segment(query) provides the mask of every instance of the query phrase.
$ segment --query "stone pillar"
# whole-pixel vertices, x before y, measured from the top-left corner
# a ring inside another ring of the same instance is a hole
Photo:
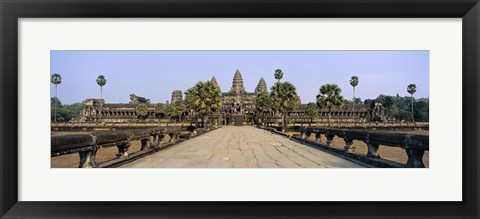
[[[327,139],[326,143],[328,146],[332,146],[333,144],[333,139],[335,135],[329,132],[328,131],[325,135]]]
[[[372,143],[366,142],[368,147],[368,149],[367,156],[369,157],[376,158],[380,158],[380,156],[378,152],[379,146],[379,144]]]
[[[423,168],[425,167],[422,159],[424,154],[424,150],[412,149],[406,148],[405,150],[408,156],[408,160],[406,166],[408,168]]]
[[[161,146],[164,142],[165,144],[164,140],[165,142],[165,136],[167,135],[163,134],[159,134],[161,135],[158,135],[157,140],[159,146]]]
[[[300,129],[300,139],[306,138],[305,137],[305,129]]]
[[[78,168],[89,168],[96,167],[98,166],[95,161],[96,151],[97,153],[97,149],[96,147],[92,149],[87,151],[80,151],[79,154],[80,160]]]
[[[317,143],[321,143],[321,137],[320,139],[321,135],[321,134],[322,133],[319,132],[315,133],[315,142]]]
[[[130,148],[130,142],[124,142],[126,143],[122,143],[118,145],[117,146],[118,149],[117,158],[125,158],[129,156],[128,151],[127,153],[129,146]]]
[[[345,145],[344,147],[344,151],[351,152],[355,151],[355,147],[352,145],[353,141],[353,139],[347,136],[344,136]]]
[[[305,138],[304,136],[305,140],[309,140],[310,136],[311,136],[311,132],[307,130],[305,133]]]
[[[169,142],[175,142],[176,141],[178,136],[177,133],[173,132],[169,133],[168,134],[170,138]]]
[[[139,140],[141,141],[141,149],[139,150],[144,150],[151,147],[151,139],[149,138],[147,139],[143,139]]]
[[[155,144],[158,142],[158,135],[152,135],[152,143]]]

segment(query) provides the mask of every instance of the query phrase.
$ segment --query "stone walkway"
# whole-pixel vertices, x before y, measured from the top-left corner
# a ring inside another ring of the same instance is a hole
[[[122,166],[122,168],[175,168],[179,167],[186,168],[253,168],[257,167],[264,168],[299,168],[303,167],[314,168],[364,168],[361,165],[322,151],[293,141],[285,137],[281,136],[250,126],[225,126],[221,128],[197,137]]]

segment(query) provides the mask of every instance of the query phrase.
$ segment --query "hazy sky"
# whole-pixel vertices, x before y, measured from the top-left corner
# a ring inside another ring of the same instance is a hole
[[[359,84],[356,88],[356,96],[363,99],[375,98],[380,94],[405,96],[409,95],[406,90],[409,83],[417,84],[416,98],[429,97],[429,51],[423,51],[51,51],[51,74],[56,73],[61,74],[63,81],[58,87],[58,97],[62,103],[69,104],[82,101],[88,98],[100,98],[100,88],[96,83],[96,78],[101,74],[105,75],[107,82],[103,89],[103,96],[107,103],[129,103],[129,94],[133,93],[150,99],[152,103],[164,102],[170,99],[172,90],[185,90],[193,86],[196,82],[210,80],[214,74],[223,92],[230,90],[235,70],[239,69],[243,77],[245,89],[249,92],[253,92],[260,78],[264,77],[269,89],[275,81],[274,74],[274,69],[283,69],[284,75],[282,81],[288,81],[294,84],[303,103],[314,101],[321,85],[328,83],[338,84],[342,90],[342,95],[348,99],[352,99],[352,88],[349,83],[350,78],[354,75],[359,77]],[[51,95],[54,96],[54,87],[51,83]]]

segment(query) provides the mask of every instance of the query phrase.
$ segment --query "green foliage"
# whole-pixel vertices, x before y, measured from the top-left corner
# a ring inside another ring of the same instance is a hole
[[[396,112],[398,112],[398,109],[395,104],[396,104],[396,100],[395,97],[391,96],[389,96],[381,94],[376,99],[376,101],[382,104],[387,110],[387,114],[390,116],[394,114]]]
[[[138,104],[136,107],[136,114],[139,116],[143,118],[143,117],[147,115],[147,105],[143,104]]]
[[[354,98],[354,103],[357,104],[362,104],[362,102],[361,98]]]
[[[53,97],[52,99],[51,97],[51,104],[52,108],[56,103],[57,105],[57,107],[62,107],[62,103],[61,102],[57,97]]]
[[[299,102],[297,96],[296,89],[294,85],[288,82],[276,82],[271,88],[270,98],[273,105],[273,110],[283,113],[282,122],[283,126],[283,130],[286,130],[286,118],[287,112],[294,110],[298,106]]]
[[[271,110],[272,106],[272,102],[269,94],[267,93],[269,92],[262,92],[258,94],[257,94],[255,102],[255,107],[257,111],[263,113]]]
[[[354,103],[352,102],[355,102],[356,106],[357,104],[361,104],[364,102],[360,99],[362,98],[354,98],[354,101],[353,101],[348,99],[344,99],[343,101],[343,105],[350,105]]]
[[[271,88],[270,99],[271,97],[271,102],[275,103],[274,106],[275,109],[282,113],[286,113],[286,112],[294,110],[298,105],[297,95],[295,86],[292,84],[288,82],[276,82]]]
[[[185,112],[186,108],[186,102],[183,100],[178,100],[173,104],[174,110],[174,114],[175,116],[179,116],[183,114]]]
[[[359,78],[356,76],[352,76],[350,80],[350,83],[352,87],[356,87],[359,83]]]
[[[160,114],[165,115],[165,114],[167,110],[167,104],[163,103],[158,103],[160,104],[155,105],[155,113],[156,113]]]
[[[412,117],[412,121],[416,121],[414,119],[414,102],[413,95],[416,91],[416,85],[414,84],[409,84],[407,88],[407,92],[411,94],[412,99],[411,100],[411,109]]]
[[[414,119],[415,121],[424,122],[428,122],[429,120],[429,99],[427,98],[420,98],[415,101],[414,114]]]
[[[407,88],[407,92],[411,94],[413,97],[413,95],[416,91],[416,85],[414,84],[409,84]]]
[[[186,104],[189,108],[193,110],[200,115],[205,116],[212,113],[216,111],[221,107],[222,103],[221,92],[219,87],[209,81],[205,82],[199,82],[193,87],[189,89],[185,92],[186,96],[185,98]]]
[[[175,114],[175,110],[173,105],[171,104],[165,104],[166,107],[165,108],[164,114],[168,117],[170,117],[174,115]]]
[[[101,87],[105,86],[107,82],[107,81],[104,75],[99,75],[97,79],[96,80],[97,84]]]
[[[305,112],[306,116],[312,120],[318,117],[319,111],[317,104],[313,102],[309,102],[306,106],[305,108]]]
[[[283,77],[283,71],[280,69],[276,69],[274,75],[275,79],[277,79],[278,83]]]
[[[166,104],[162,103],[160,103],[156,105],[155,108],[155,112],[160,114],[164,114],[166,110],[165,111],[166,107]]]
[[[163,116],[169,118],[175,114],[175,109],[173,105],[171,104],[160,103],[155,106],[155,112],[162,115]]]
[[[194,110],[193,109],[194,102],[195,100],[195,96],[197,96],[197,91],[195,86],[193,87],[188,89],[184,92],[185,96],[185,101],[187,108]]]
[[[53,85],[57,85],[61,84],[62,80],[62,78],[60,74],[52,74],[51,77],[51,83],[55,84]]]
[[[401,97],[397,94],[396,96],[389,96],[381,94],[377,97],[376,101],[381,103],[387,110],[389,116],[394,118],[398,121],[412,121],[411,107],[412,101],[412,97],[404,96],[406,97]],[[417,100],[413,99],[414,105],[414,121],[425,122],[429,121],[429,98],[421,98]]]
[[[391,96],[385,96],[384,101],[383,105],[384,103],[384,105],[387,109],[391,108],[394,104],[395,102],[395,98]]]
[[[341,91],[341,89],[335,84],[325,84],[324,86],[323,84],[319,90],[319,94],[316,96],[317,100],[316,103],[319,108],[324,108],[328,109],[329,113],[329,118],[328,120],[330,125],[331,115],[331,109],[337,107],[342,106],[344,101],[343,97],[340,95]]]
[[[56,74],[56,73],[51,75],[51,81],[55,86],[55,98],[57,98],[57,86],[62,83],[62,78],[60,74]],[[57,105],[55,105],[52,107],[54,111],[53,116],[53,121],[56,122],[58,117],[58,114],[56,114],[57,110]]]
[[[316,96],[317,100],[317,105],[321,108],[329,109],[329,111],[333,108],[340,106],[342,106],[344,101],[343,96],[340,95],[341,91],[341,89],[335,84],[324,84],[326,85],[322,85],[319,91],[319,94]]]
[[[83,107],[83,103],[78,103],[62,105],[61,101],[59,100],[58,99],[57,106],[57,121],[69,121],[74,118],[78,117]],[[55,98],[51,98],[51,121],[55,121],[54,120],[55,115],[54,114]],[[58,119],[61,117],[63,120]]]

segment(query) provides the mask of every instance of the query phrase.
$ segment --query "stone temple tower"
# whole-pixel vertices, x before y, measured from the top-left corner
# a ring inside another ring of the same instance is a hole
[[[229,91],[237,95],[244,93],[245,93],[245,89],[243,85],[243,79],[239,70],[237,69],[234,76],[231,91]]]
[[[265,81],[263,77],[262,77],[259,82],[255,90],[255,93],[267,92],[267,86]]]
[[[211,80],[209,81],[216,86],[221,90],[220,86],[219,86],[217,81],[215,77],[216,76],[212,76]]]
[[[172,92],[171,103],[173,104],[178,100],[182,100],[183,96],[182,95],[182,91],[180,90],[175,90]]]

